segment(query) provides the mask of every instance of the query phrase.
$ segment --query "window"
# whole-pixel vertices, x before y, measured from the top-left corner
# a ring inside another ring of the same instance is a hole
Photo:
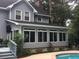
[[[57,33],[55,32],[50,32],[50,42],[56,41],[55,42],[57,41]]]
[[[66,41],[66,34],[64,33],[59,33],[59,40],[62,41]]]
[[[44,42],[47,42],[47,32],[43,32],[43,38]]]
[[[28,31],[24,31],[24,42],[29,42],[29,32]]]
[[[33,31],[24,31],[24,42],[35,42],[35,32]]]
[[[38,21],[41,22],[41,17],[38,17]]]
[[[66,41],[66,35],[67,34],[63,33],[63,41]]]
[[[25,20],[29,20],[29,12],[25,12]]]
[[[42,32],[38,32],[38,42],[42,42]]]
[[[35,32],[30,32],[30,42],[35,42]]]
[[[38,32],[38,42],[47,42],[47,32]]]
[[[16,19],[19,19],[20,21],[21,17],[21,11],[17,10],[16,11]]]
[[[59,40],[62,41],[62,33],[59,33]]]
[[[53,32],[50,32],[50,41],[53,41]]]
[[[57,39],[57,34],[58,33],[54,32],[54,40],[56,43]]]

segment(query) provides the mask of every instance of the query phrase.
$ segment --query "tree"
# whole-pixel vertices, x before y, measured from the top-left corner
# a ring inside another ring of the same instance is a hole
[[[79,44],[79,5],[77,5],[75,9],[74,11],[73,9],[73,17],[72,21],[69,32],[70,34],[70,41],[74,42],[73,43],[72,45],[74,45],[78,46]],[[71,36],[72,36],[72,37],[71,38]],[[72,39],[73,39],[73,40],[72,41]]]
[[[65,23],[67,19],[71,18],[70,6],[67,4],[68,3],[63,0],[43,0],[47,2],[44,4],[43,5],[43,6],[47,5],[49,7],[43,7],[48,9],[46,10],[49,11],[49,15],[51,16],[50,21],[50,23],[54,25],[59,25],[57,26],[61,25],[59,26],[65,26]]]
[[[63,2],[63,0],[62,1],[60,0],[58,2],[56,1],[55,0],[53,5],[52,3],[52,7],[51,16],[54,18],[50,20],[53,20],[53,24],[56,25],[60,26],[58,25],[62,26],[66,26],[65,25],[66,20],[70,18],[71,16],[70,10],[68,5],[66,4],[68,3]]]
[[[67,2],[64,1],[66,0],[34,0],[36,3],[36,1],[40,1],[40,4],[43,4],[39,6],[42,6],[44,10],[48,12],[48,15],[50,15],[50,24],[56,25],[59,26],[60,25],[61,26],[65,26],[65,24],[66,20],[70,18],[71,16],[70,8],[67,3]]]

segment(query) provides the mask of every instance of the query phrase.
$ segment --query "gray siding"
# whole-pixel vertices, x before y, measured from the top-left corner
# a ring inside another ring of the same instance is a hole
[[[34,21],[34,14],[32,8],[29,7],[28,4],[27,4],[23,1],[21,1],[21,2],[15,5],[11,10],[11,18],[12,20],[16,20],[15,15],[15,11],[17,10],[21,10],[22,12],[22,20],[24,20],[24,16],[25,12],[29,12],[30,16],[29,18],[31,19],[28,21]]]
[[[6,39],[6,35],[7,37],[6,32],[6,24],[5,20],[9,19],[8,18],[8,12],[3,10],[0,10],[0,38]]]
[[[45,42],[40,43],[36,42],[38,43],[26,43],[24,44],[24,48],[34,48],[45,47],[49,47],[49,43],[48,42],[44,43]],[[61,46],[59,47],[64,46],[68,46],[68,42],[52,42],[52,46],[58,47]]]

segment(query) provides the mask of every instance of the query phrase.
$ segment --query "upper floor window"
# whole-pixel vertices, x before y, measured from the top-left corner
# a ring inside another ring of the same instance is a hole
[[[25,20],[29,20],[29,12],[25,12]]]
[[[19,20],[21,19],[21,11],[20,10],[16,10],[16,19],[20,19]]]
[[[41,22],[42,21],[41,17],[38,17],[38,21]]]

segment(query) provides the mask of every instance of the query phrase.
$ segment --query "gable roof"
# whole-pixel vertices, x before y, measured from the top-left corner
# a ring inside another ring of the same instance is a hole
[[[13,3],[14,3],[18,0],[0,0],[0,7],[4,7],[4,8],[12,4]]]

